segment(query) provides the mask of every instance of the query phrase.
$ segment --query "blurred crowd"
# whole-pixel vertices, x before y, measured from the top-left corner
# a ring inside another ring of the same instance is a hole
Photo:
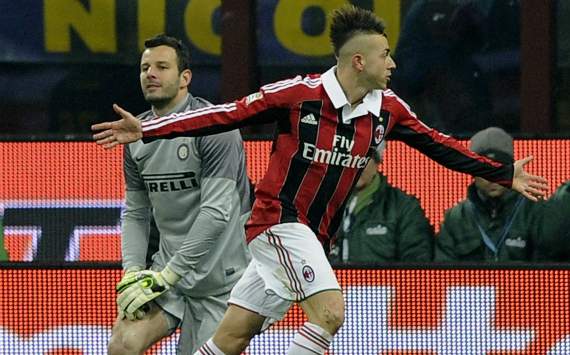
[[[330,249],[329,257],[335,264],[370,265],[387,262],[564,262],[570,259],[570,180],[564,184],[546,201],[532,202],[513,190],[477,177],[467,188],[465,198],[447,211],[436,235],[417,199],[398,188],[390,185],[382,171],[382,152],[376,155],[362,174],[346,207],[342,224]],[[470,148],[474,151],[495,160],[505,163],[514,163],[513,137],[497,126],[478,131],[470,141]]]

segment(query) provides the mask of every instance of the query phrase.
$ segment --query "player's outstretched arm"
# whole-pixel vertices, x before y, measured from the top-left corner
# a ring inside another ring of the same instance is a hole
[[[143,137],[141,122],[129,112],[114,104],[113,107],[114,111],[120,115],[122,119],[116,121],[99,123],[91,126],[92,131],[100,133],[93,134],[93,137],[97,144],[102,145],[104,148],[109,149],[114,147],[119,144],[125,144],[137,141]]]
[[[514,172],[512,185],[512,189],[520,193],[527,198],[533,201],[538,201],[538,197],[543,197],[545,194],[548,188],[547,180],[543,177],[530,174],[524,170],[524,166],[534,159],[531,155],[525,158],[518,160],[514,163]]]

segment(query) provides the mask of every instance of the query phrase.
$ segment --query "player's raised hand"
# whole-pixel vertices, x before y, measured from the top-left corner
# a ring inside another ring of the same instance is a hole
[[[512,185],[512,189],[517,191],[527,198],[533,201],[537,201],[539,197],[543,197],[548,189],[548,185],[547,180],[543,177],[529,174],[524,170],[524,166],[534,159],[531,155],[527,157],[519,160],[514,163],[514,173]]]
[[[93,139],[100,145],[107,149],[112,148],[119,144],[125,144],[137,141],[142,138],[142,131],[141,122],[129,112],[114,104],[113,107],[114,111],[120,115],[122,119],[116,121],[99,123],[91,126],[92,131],[100,133],[93,134]]]

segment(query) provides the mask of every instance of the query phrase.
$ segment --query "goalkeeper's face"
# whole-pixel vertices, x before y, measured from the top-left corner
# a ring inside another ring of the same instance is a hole
[[[140,82],[142,91],[147,102],[154,106],[160,107],[167,106],[179,96],[185,95],[187,90],[188,83],[184,75],[178,71],[176,52],[173,48],[163,45],[155,47],[148,48],[142,53],[140,68]]]

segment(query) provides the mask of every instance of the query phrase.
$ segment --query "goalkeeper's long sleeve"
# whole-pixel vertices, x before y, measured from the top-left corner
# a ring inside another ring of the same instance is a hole
[[[146,265],[146,255],[149,241],[151,204],[143,182],[131,156],[128,146],[125,148],[124,161],[124,170],[126,189],[125,209],[122,214],[121,235],[122,233],[121,244],[123,269],[130,269],[135,268],[144,269]]]

